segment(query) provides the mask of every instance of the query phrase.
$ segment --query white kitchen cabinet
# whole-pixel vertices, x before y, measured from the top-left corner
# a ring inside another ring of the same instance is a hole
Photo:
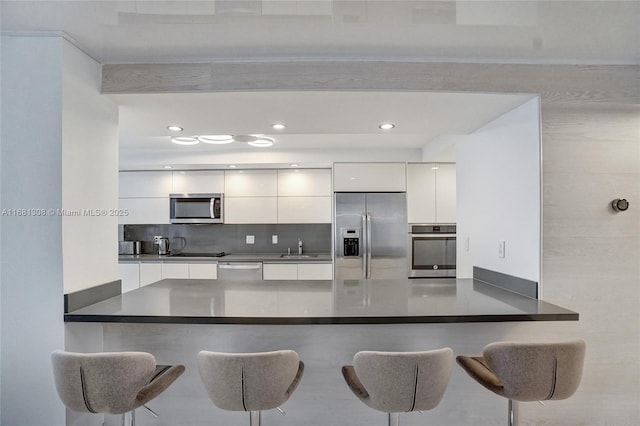
[[[277,197],[225,197],[224,207],[225,215],[225,224],[273,224],[277,223],[278,215],[278,206]]]
[[[304,223],[331,223],[332,215],[332,198],[328,196],[326,197],[278,197],[277,214],[277,223],[287,224]]]
[[[150,171],[128,172],[119,172],[119,209],[128,211],[128,214],[119,216],[119,224],[169,224],[169,194],[172,189],[172,172]]]
[[[278,197],[295,197],[299,196],[310,197],[332,196],[331,179],[331,169],[278,169],[277,180],[278,185],[277,192]]]
[[[191,193],[223,193],[225,190],[225,180],[224,171],[204,170],[206,171],[174,171],[172,175],[173,176],[172,187],[172,193],[186,194]]]
[[[296,264],[288,263],[263,263],[263,280],[331,280],[333,276],[333,268],[332,263],[300,263]]]
[[[217,263],[189,263],[188,267],[189,279],[217,279]]]
[[[277,170],[235,170],[231,171],[225,171],[225,182],[224,191],[225,197],[262,197],[277,196],[278,185],[277,182]]]
[[[456,223],[456,165],[448,163],[439,163],[436,172],[436,221],[440,223]]]
[[[298,266],[298,280],[331,280],[333,277],[333,267],[332,263],[299,263]]]
[[[172,189],[172,172],[168,171],[123,171],[119,173],[119,198],[148,198],[167,197]]]
[[[119,276],[121,280],[121,292],[124,293],[140,288],[140,263],[118,263],[118,270]]]
[[[140,263],[140,287],[142,287],[161,280],[162,278],[162,264],[158,262],[151,263],[149,262]]]
[[[451,163],[409,163],[407,170],[407,195],[408,223],[456,223],[456,165]]]
[[[171,262],[166,262],[161,264],[162,274],[162,279],[166,279],[170,278],[175,279],[185,279],[189,278],[189,266],[187,263]]]
[[[128,214],[119,216],[119,224],[170,224],[169,211],[169,198],[119,198],[119,208],[122,212],[126,210]]]
[[[403,163],[335,163],[333,168],[334,182],[334,192],[402,192],[406,191],[406,165]]]
[[[273,264],[267,263],[263,263],[263,280],[298,280],[298,264],[283,263]]]

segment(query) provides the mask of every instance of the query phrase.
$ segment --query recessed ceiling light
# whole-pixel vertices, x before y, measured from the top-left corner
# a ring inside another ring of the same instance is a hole
[[[287,126],[281,123],[275,123],[271,125],[274,130],[284,130],[286,127]]]
[[[173,125],[169,125],[171,126],[167,126],[167,129],[173,132],[179,132],[183,131],[183,128],[181,126]]]
[[[173,166],[169,165],[166,165],[162,167],[165,169],[173,169]]]
[[[297,164],[290,164],[290,167],[295,168],[300,166]]]
[[[231,168],[236,168],[237,166],[233,164],[232,164],[227,167]]]
[[[234,142],[234,139],[232,135],[201,135],[196,138],[201,142],[211,144],[226,144]]]
[[[172,137],[171,140],[174,143],[181,145],[194,145],[199,143],[198,139],[195,137]]]
[[[247,143],[251,146],[256,147],[269,147],[273,145],[274,144],[274,140],[270,138],[264,137],[257,137],[254,141],[250,141]]]
[[[382,130],[390,130],[394,128],[395,126],[395,124],[391,123],[382,123],[384,124],[380,124],[379,127]]]
[[[432,170],[438,170],[438,168],[439,167],[436,166],[432,167]]]

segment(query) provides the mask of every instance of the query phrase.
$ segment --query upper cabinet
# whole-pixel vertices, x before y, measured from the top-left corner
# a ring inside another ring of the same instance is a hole
[[[333,171],[334,173],[334,192],[404,192],[407,190],[406,183],[406,167],[405,163],[335,163]]]
[[[278,185],[277,176],[277,170],[235,170],[231,171],[225,171],[225,180],[224,191],[225,197],[258,197],[277,196]]]
[[[332,213],[332,206],[331,169],[284,169],[278,171],[278,223],[331,223]]]
[[[409,163],[407,167],[407,195],[408,217],[409,223],[456,223],[456,165],[452,163]]]
[[[195,193],[221,193],[225,192],[225,178],[224,171],[205,170],[205,171],[173,171],[172,193],[180,194]]]
[[[331,169],[287,169],[285,170],[278,170],[277,179],[278,184],[277,191],[279,197],[292,197],[297,196],[316,197],[327,196],[331,197],[332,193],[331,188]]]
[[[140,198],[163,197],[168,197],[172,190],[172,171],[124,171],[119,173],[119,198]]]
[[[119,172],[119,208],[128,210],[128,215],[119,217],[119,224],[169,224],[169,195],[172,190],[172,171],[144,171],[142,172]]]

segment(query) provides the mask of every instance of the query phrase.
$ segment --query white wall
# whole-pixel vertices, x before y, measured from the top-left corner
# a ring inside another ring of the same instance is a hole
[[[539,99],[535,98],[530,101],[489,123],[469,136],[460,136],[457,142],[457,178],[458,256],[457,273],[460,278],[472,278],[472,267],[476,266],[540,282],[540,255],[541,217]],[[505,258],[498,258],[498,245],[500,240],[505,241]],[[469,251],[466,251],[467,239],[469,239]]]
[[[114,103],[99,93],[101,72],[99,64],[69,43],[63,45],[64,62],[63,89],[62,204],[65,210],[82,213],[78,216],[66,216],[62,218],[63,236],[64,292],[68,293],[91,287],[118,279],[116,242],[117,238],[117,216],[108,213],[118,207],[118,110]],[[108,215],[93,215],[98,211],[106,211]],[[93,212],[88,215],[85,209],[89,209]]]
[[[49,356],[52,351],[64,347],[62,257],[62,218],[54,215],[36,216],[14,216],[2,215],[1,219],[2,247],[0,286],[1,290],[2,339],[1,344],[2,408],[0,422],[3,426],[58,426],[64,424],[64,410],[55,393]],[[10,37],[2,36],[1,143],[1,201],[3,209],[62,209],[61,177],[62,171],[62,39],[41,37]]]
[[[63,318],[63,294],[117,279],[117,258],[115,248],[117,233],[117,217],[88,216],[83,212],[80,217],[65,216],[58,213],[80,209],[115,208],[117,204],[117,107],[99,95],[100,66],[60,37],[22,37],[2,36],[2,74],[1,203],[1,209],[29,209],[27,215],[4,214],[1,218],[1,267],[0,271],[1,335],[1,425],[6,426],[60,426],[65,424],[65,410],[55,391],[49,358],[52,350],[66,348]]]

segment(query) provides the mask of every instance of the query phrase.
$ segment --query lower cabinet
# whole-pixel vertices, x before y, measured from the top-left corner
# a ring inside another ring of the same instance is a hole
[[[168,262],[123,262],[118,264],[119,276],[122,282],[122,294],[167,278],[180,279],[217,279],[217,263],[206,263],[202,262],[194,263]]]
[[[287,263],[263,263],[263,280],[331,280],[333,277],[333,268],[331,263],[301,263],[297,264]]]

